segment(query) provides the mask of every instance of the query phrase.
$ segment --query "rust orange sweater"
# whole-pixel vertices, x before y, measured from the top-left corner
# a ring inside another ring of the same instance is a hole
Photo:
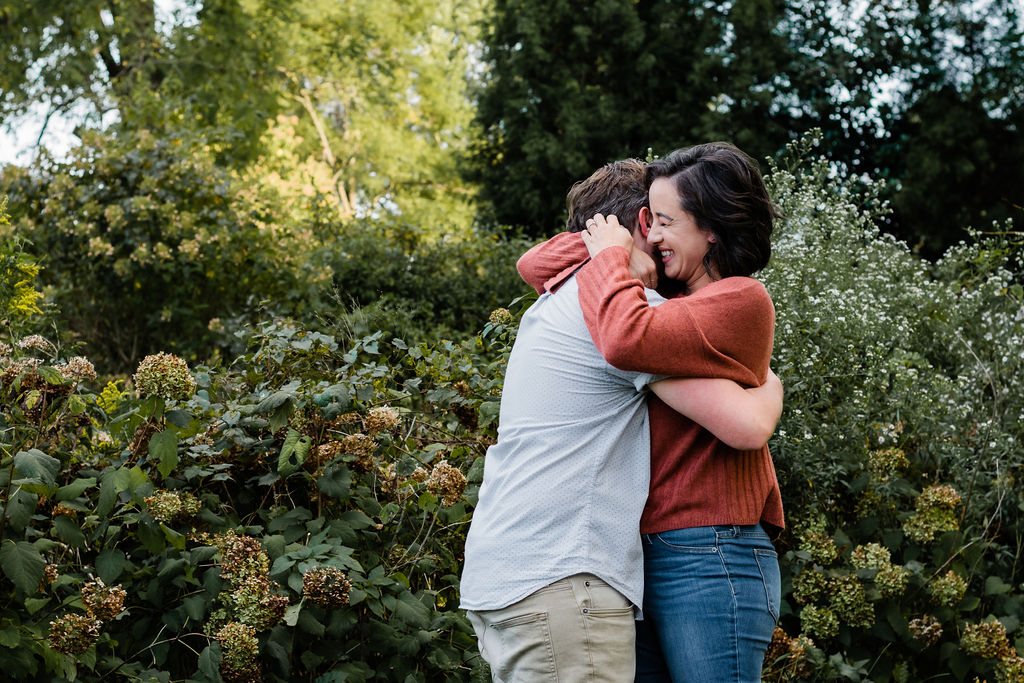
[[[628,275],[629,252],[621,248],[606,249],[588,263],[588,252],[578,234],[564,233],[527,251],[517,265],[524,280],[539,291],[554,289],[578,269],[579,297],[586,321],[598,349],[611,364],[621,369],[684,377],[723,377],[751,387],[763,383],[767,375],[773,342],[774,309],[764,286],[753,278],[732,277],[710,283],[691,295],[680,295],[657,307],[649,307],[640,282]],[[782,503],[773,463],[767,447],[753,451],[736,451],[691,420],[675,412],[653,394],[649,400],[652,457],[651,488],[641,522],[641,533],[654,533],[671,529],[724,524],[748,525],[762,522],[778,530],[784,526]]]

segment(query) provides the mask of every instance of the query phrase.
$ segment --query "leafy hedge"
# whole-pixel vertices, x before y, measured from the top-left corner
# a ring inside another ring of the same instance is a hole
[[[529,246],[523,239],[477,233],[446,234],[443,226],[413,227],[393,217],[343,220],[311,180],[243,176],[216,165],[216,151],[193,134],[159,137],[143,132],[88,136],[65,162],[42,158],[31,168],[6,167],[0,174],[0,196],[9,195],[13,226],[0,226],[0,239],[19,234],[24,250],[44,268],[39,278],[60,311],[64,329],[80,341],[101,371],[127,373],[147,354],[168,350],[194,361],[208,361],[216,351],[230,358],[241,351],[233,336],[268,314],[302,320],[309,328],[327,330],[340,317],[346,325],[368,320],[417,338],[467,338],[479,331],[479,319],[525,290],[514,269],[515,258]]]
[[[32,334],[3,339],[0,414],[3,525],[0,529],[0,665],[18,679],[421,681],[486,679],[469,625],[457,608],[461,552],[487,449],[494,437],[503,371],[515,327],[514,316],[499,310],[473,339],[424,343],[402,340],[377,309],[331,335],[281,320],[249,326],[237,361],[187,368],[178,357],[154,353],[127,380],[99,383],[91,364]],[[770,188],[785,212],[766,279],[779,313],[774,364],[786,387],[786,410],[772,443],[790,526],[778,542],[784,575],[782,617],[765,666],[767,680],[917,681],[932,678],[1024,680],[1024,663],[1017,649],[1024,602],[1020,564],[1023,501],[1016,482],[1024,466],[1024,320],[1021,236],[1009,230],[954,249],[935,265],[920,261],[874,227],[882,207],[869,195],[852,195],[806,145],[793,146],[790,166],[772,170]],[[385,286],[403,286],[390,261],[363,265]],[[434,265],[439,288],[447,281],[441,264]]]
[[[33,334],[3,348],[2,398],[4,518],[0,550],[5,581],[0,623],[0,665],[20,680],[56,676],[71,680],[93,680],[112,675],[139,680],[372,680],[469,680],[481,672],[470,625],[458,610],[457,579],[465,533],[482,471],[482,455],[493,439],[508,339],[504,324],[489,324],[481,335],[462,344],[412,345],[378,332],[341,348],[334,338],[275,321],[253,331],[247,352],[229,367],[188,369],[183,360],[166,353],[147,357],[133,376],[134,391],[114,381],[98,392],[88,390],[96,372],[85,358],[60,359],[52,342]]]

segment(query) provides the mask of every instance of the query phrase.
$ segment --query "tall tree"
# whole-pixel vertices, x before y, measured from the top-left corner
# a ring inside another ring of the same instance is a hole
[[[525,227],[536,235],[548,232],[557,224],[567,186],[601,163],[625,155],[661,154],[675,147],[712,139],[731,139],[757,159],[775,154],[791,139],[812,128],[821,128],[825,154],[854,176],[885,180],[895,211],[888,228],[930,253],[962,238],[964,226],[1020,214],[1024,182],[1017,181],[1024,162],[1016,150],[1024,92],[1024,44],[1021,40],[1021,9],[1011,0],[855,2],[851,0],[687,0],[604,0],[598,3],[498,0],[486,43],[487,73],[477,116],[483,132],[475,174],[498,222]],[[942,131],[952,125],[987,136],[970,144]],[[951,164],[961,148],[970,165]],[[925,202],[931,185],[945,194]],[[1005,178],[994,178],[992,169],[1000,169]]]
[[[241,171],[252,164],[254,177],[293,185],[309,173],[308,159],[313,158],[329,178],[341,217],[395,213],[416,224],[468,224],[472,219],[473,193],[455,169],[457,154],[470,133],[471,105],[464,90],[483,0],[347,0],[306,0],[181,0],[181,14],[172,22],[161,22],[152,0],[45,0],[0,7],[0,42],[5,60],[0,66],[0,121],[9,123],[34,105],[54,114],[89,112],[83,124],[99,127],[103,113],[116,112],[117,127],[166,135],[182,129],[202,132],[222,164]]]

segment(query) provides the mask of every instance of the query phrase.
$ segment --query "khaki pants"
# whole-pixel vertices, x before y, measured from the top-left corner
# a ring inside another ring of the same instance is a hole
[[[628,600],[602,580],[591,574],[579,574],[555,582],[512,605],[501,609],[468,612],[469,619],[475,629],[481,654],[490,665],[495,683],[588,682],[627,683],[633,681],[635,669],[635,633],[633,609]]]

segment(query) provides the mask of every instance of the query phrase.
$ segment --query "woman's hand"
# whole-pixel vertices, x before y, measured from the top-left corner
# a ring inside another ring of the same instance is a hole
[[[630,251],[629,275],[634,278],[640,280],[644,287],[653,289],[657,286],[658,278],[656,265],[652,257],[645,252],[637,248],[630,232],[619,223],[616,215],[609,215],[607,218],[601,214],[597,214],[586,222],[587,229],[582,232],[581,236],[592,258],[603,249],[614,246],[621,246]]]
[[[581,233],[582,238],[587,247],[591,257],[596,256],[603,249],[614,246],[621,246],[632,251],[633,240],[629,231],[621,225],[614,214],[607,217],[599,213],[586,222],[587,229]]]

